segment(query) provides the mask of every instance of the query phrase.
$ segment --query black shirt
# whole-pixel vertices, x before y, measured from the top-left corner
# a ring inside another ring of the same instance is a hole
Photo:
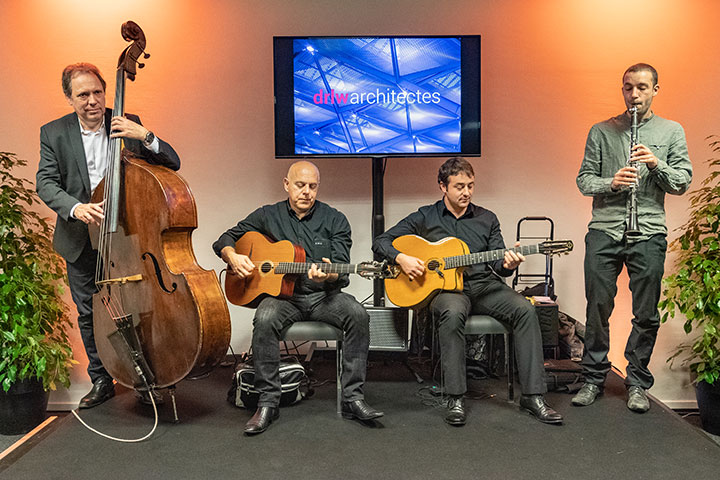
[[[401,221],[395,226],[376,238],[373,244],[373,251],[389,261],[393,261],[400,252],[392,246],[392,242],[395,238],[405,235],[417,235],[430,242],[435,242],[451,236],[463,240],[468,246],[472,253],[501,249],[505,248],[498,219],[494,213],[482,207],[470,203],[464,215],[458,218],[449,211],[442,199],[434,204],[424,206]],[[503,276],[510,276],[514,270],[507,270],[502,265],[503,259],[487,264],[477,264],[465,268],[464,275],[466,285],[474,281],[486,280],[493,275],[493,270]]]
[[[302,247],[306,254],[306,263],[321,263],[324,256],[334,263],[349,263],[352,242],[350,225],[343,213],[318,200],[306,215],[300,220],[290,206],[289,200],[276,203],[258,208],[235,226],[223,233],[213,245],[214,252],[219,256],[222,249],[227,246],[234,246],[237,240],[246,232],[255,231],[270,237],[274,241],[287,240]],[[348,274],[340,274],[338,281],[318,283],[311,280],[306,275],[298,276],[294,292],[302,294],[327,290],[336,290],[349,285]]]

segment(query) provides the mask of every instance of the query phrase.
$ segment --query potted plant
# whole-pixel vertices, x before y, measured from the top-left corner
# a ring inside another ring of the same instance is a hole
[[[687,364],[695,378],[696,390],[702,425],[706,431],[720,435],[720,158],[710,158],[707,162],[710,167],[710,174],[703,180],[702,187],[690,194],[690,219],[678,229],[682,234],[670,244],[670,251],[678,253],[675,271],[663,280],[664,298],[658,306],[664,311],[661,321],[665,321],[679,312],[685,316],[684,330],[688,334],[694,333],[698,335],[688,342],[682,343],[667,361],[671,362],[683,354],[683,364]],[[716,153],[720,152],[720,140],[714,136],[709,137],[711,150]]]
[[[3,434],[25,433],[44,420],[49,390],[54,390],[57,384],[70,386],[69,370],[74,362],[67,332],[70,323],[67,306],[61,298],[65,281],[64,264],[52,247],[52,227],[32,208],[39,200],[31,182],[13,175],[12,168],[25,166],[27,162],[10,153],[0,151],[0,427]]]

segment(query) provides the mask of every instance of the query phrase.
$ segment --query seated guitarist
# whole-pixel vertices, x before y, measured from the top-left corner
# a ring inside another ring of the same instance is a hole
[[[500,277],[507,277],[524,259],[523,255],[507,250],[503,259],[489,264],[478,264],[464,269],[463,292],[442,292],[435,296],[429,305],[432,316],[437,323],[445,393],[449,396],[445,422],[458,427],[465,424],[467,415],[464,399],[466,391],[465,343],[464,330],[466,320],[470,314],[487,314],[512,327],[516,344],[515,349],[522,393],[519,405],[543,423],[562,424],[562,417],[544,401],[545,385],[540,327],[534,308],[526,299],[506,285]],[[446,161],[438,171],[438,183],[444,197],[435,203],[421,208],[378,237],[373,244],[373,251],[385,258],[398,264],[411,281],[424,275],[427,271],[423,260],[400,252],[392,244],[393,240],[403,235],[417,235],[432,243],[447,237],[455,237],[465,242],[472,253],[505,248],[498,220],[494,213],[471,202],[474,186],[474,170],[465,158],[455,157]]]
[[[249,435],[262,433],[278,418],[281,387],[279,376],[279,344],[281,332],[295,322],[305,320],[322,321],[342,329],[344,333],[344,351],[342,381],[343,404],[342,413],[345,418],[369,420],[381,417],[383,413],[375,410],[365,402],[363,393],[369,344],[369,315],[354,297],[340,290],[349,284],[348,274],[324,273],[314,263],[305,276],[298,276],[292,297],[283,299],[267,296],[259,303],[253,321],[252,351],[255,370],[255,386],[260,393],[257,410],[245,427],[244,432]],[[351,229],[346,217],[339,211],[316,199],[321,176],[315,164],[300,160],[292,165],[283,181],[288,195],[287,200],[259,208],[226,232],[213,244],[214,251],[226,262],[233,273],[243,278],[249,276],[256,267],[248,256],[236,253],[234,246],[237,240],[246,233],[252,231],[261,233],[276,241],[287,240],[305,249],[307,262],[349,262],[351,243]]]

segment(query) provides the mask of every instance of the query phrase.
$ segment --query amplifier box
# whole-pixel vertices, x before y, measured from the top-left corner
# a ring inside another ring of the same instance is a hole
[[[409,310],[402,308],[376,307],[366,307],[369,317],[370,344],[369,349],[372,351],[392,351],[407,352],[409,344],[408,339]]]

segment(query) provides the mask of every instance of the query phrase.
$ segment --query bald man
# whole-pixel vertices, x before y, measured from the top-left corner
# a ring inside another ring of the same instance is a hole
[[[275,241],[287,240],[305,249],[307,263],[314,263],[305,276],[298,276],[292,297],[283,299],[267,296],[259,303],[253,321],[252,351],[255,370],[255,387],[260,393],[257,410],[245,427],[244,432],[248,435],[263,433],[278,417],[281,386],[279,375],[280,352],[279,347],[280,333],[296,321],[322,321],[342,329],[344,333],[343,371],[341,380],[343,397],[342,417],[366,421],[381,417],[383,413],[375,410],[365,402],[363,392],[369,343],[369,315],[353,296],[340,291],[349,284],[348,274],[326,274],[316,267],[316,263],[327,262],[349,263],[352,240],[350,226],[345,216],[339,211],[316,199],[320,181],[320,173],[315,164],[301,160],[292,165],[283,181],[288,196],[287,200],[259,208],[226,232],[213,244],[213,249],[228,265],[228,269],[242,278],[249,276],[256,267],[249,257],[235,252],[234,245],[241,236],[250,231],[262,233]]]

